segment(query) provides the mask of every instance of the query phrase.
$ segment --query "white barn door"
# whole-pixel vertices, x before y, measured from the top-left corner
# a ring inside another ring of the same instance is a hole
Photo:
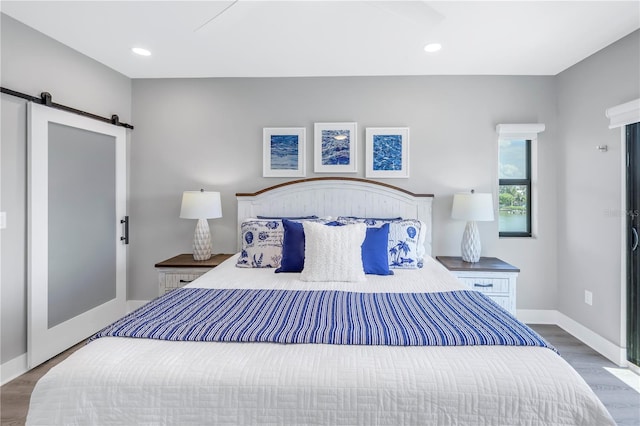
[[[122,222],[126,215],[126,132],[124,128],[37,104],[29,103],[28,177],[28,365],[32,368],[79,342],[123,315],[126,310],[126,245],[121,240],[124,230]]]

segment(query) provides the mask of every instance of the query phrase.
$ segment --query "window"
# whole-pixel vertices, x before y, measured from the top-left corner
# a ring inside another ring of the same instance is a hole
[[[521,237],[528,237],[532,235],[531,228],[531,140],[499,140],[499,236],[504,237],[516,236]]]
[[[535,149],[537,141],[537,135],[545,129],[545,124],[499,124],[496,129],[499,135],[498,148],[498,160],[499,232],[499,237],[530,237],[534,236],[536,190]]]

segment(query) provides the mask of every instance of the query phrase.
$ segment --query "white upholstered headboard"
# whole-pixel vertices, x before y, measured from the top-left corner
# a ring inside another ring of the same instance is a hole
[[[240,226],[243,220],[259,216],[297,216],[316,215],[320,217],[352,216],[385,218],[390,217],[414,218],[426,222],[428,231],[425,242],[425,252],[431,256],[432,230],[432,194],[415,194],[388,184],[358,178],[336,177],[319,177],[292,181],[263,189],[253,193],[237,193],[238,207],[238,249],[240,249]]]

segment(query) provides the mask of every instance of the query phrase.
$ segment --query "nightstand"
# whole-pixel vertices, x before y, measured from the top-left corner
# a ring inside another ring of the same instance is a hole
[[[481,257],[478,263],[470,263],[462,261],[461,257],[443,256],[437,256],[436,259],[469,288],[484,293],[513,315],[516,316],[516,282],[520,269],[497,258],[493,257]]]
[[[182,287],[189,283],[218,265],[232,256],[234,254],[214,254],[210,259],[203,261],[197,261],[193,259],[193,254],[182,254],[160,262],[155,265],[159,274],[159,295],[162,295],[174,289]]]

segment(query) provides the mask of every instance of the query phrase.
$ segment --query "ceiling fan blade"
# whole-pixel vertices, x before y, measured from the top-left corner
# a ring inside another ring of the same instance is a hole
[[[238,3],[239,0],[233,0],[233,1],[212,17],[210,18],[194,30],[194,32],[198,32],[199,31],[211,23],[216,19],[226,12]]]

